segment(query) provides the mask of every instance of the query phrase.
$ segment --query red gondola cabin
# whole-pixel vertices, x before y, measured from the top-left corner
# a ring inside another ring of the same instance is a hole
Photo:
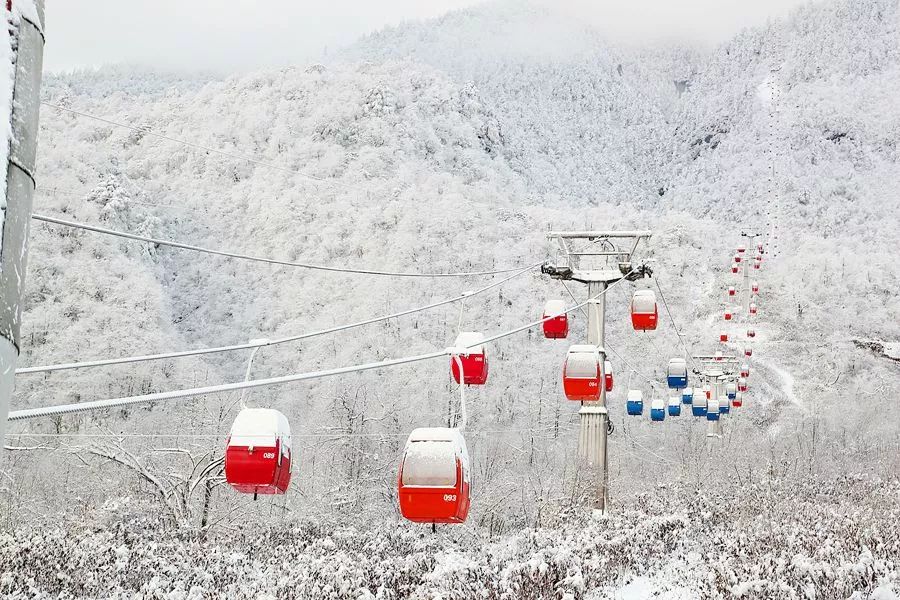
[[[719,341],[723,343],[728,342],[728,336],[727,332],[723,331],[721,331],[719,337]]]
[[[734,263],[741,263],[742,261],[742,256],[739,254],[737,254],[733,257]]]
[[[738,274],[740,272],[740,268],[738,264],[732,264],[731,268],[731,272],[734,274]]]
[[[239,492],[256,494],[284,494],[289,486],[291,474],[291,435],[287,418],[277,410],[260,408],[245,408],[238,413],[226,442],[225,463],[225,471],[226,481]]]
[[[656,330],[658,322],[658,311],[655,292],[649,289],[635,290],[631,305],[631,317],[634,330],[641,331]]]
[[[751,346],[747,346],[745,349],[745,356],[750,357],[751,357],[753,353],[752,348]]]
[[[598,348],[594,345],[574,345],[569,348],[563,371],[563,380],[564,392],[568,400],[577,401],[596,401],[600,399],[601,393],[600,383],[601,379],[601,357]]]
[[[758,294],[759,292],[759,285],[757,282],[753,282],[751,286],[752,293],[754,294]]]
[[[731,311],[725,311],[724,316],[724,320],[727,321],[731,321],[733,316]]]
[[[470,504],[470,471],[468,454],[464,438],[458,429],[448,428],[418,428],[413,431],[407,440],[398,478],[399,503],[402,516],[411,521],[422,523],[462,523],[466,520]]]
[[[483,343],[484,335],[480,332],[461,332],[455,342],[454,347],[459,354],[453,354],[450,359],[452,375],[456,383],[460,383],[460,368],[457,356],[462,363],[464,383],[468,385],[485,385],[488,375],[488,361]]]
[[[734,297],[736,294],[736,290],[733,286],[728,288],[728,296],[730,297]]]
[[[612,366],[610,361],[606,360],[604,363],[604,372],[606,392],[612,392],[614,383]]]
[[[542,325],[545,338],[552,339],[563,339],[567,337],[569,329],[568,316],[565,311],[565,303],[563,300],[555,299],[546,302],[543,314],[544,321]]]
[[[746,334],[748,338],[755,338],[755,336],[756,334],[754,329],[748,329]]]
[[[749,314],[752,315],[756,315],[758,312],[758,308],[756,304],[752,303],[749,306]]]

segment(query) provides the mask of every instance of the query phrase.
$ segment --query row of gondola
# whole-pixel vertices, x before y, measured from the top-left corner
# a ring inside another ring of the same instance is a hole
[[[744,381],[737,383],[732,382],[725,385],[725,398],[713,398],[709,384],[702,387],[699,393],[695,393],[694,388],[685,388],[666,398],[659,396],[654,397],[650,403],[650,420],[656,422],[663,421],[667,415],[671,417],[677,417],[681,415],[683,405],[690,406],[692,415],[696,417],[704,417],[710,420],[718,420],[719,415],[730,413],[731,407],[740,408],[744,401],[744,394],[748,389],[748,384]],[[644,412],[644,396],[641,390],[633,389],[628,391],[626,402],[626,413],[630,416],[641,416]]]
[[[398,497],[401,514],[411,521],[429,523],[463,523],[466,519],[470,504],[470,470],[468,452],[461,429],[428,427],[413,430],[406,442],[398,475]],[[277,410],[262,408],[243,408],[235,420],[226,443],[225,472],[227,482],[237,491],[254,495],[286,493],[290,483],[292,457],[290,428],[286,417]],[[694,416],[703,416],[712,420],[743,403],[742,395],[747,389],[746,378],[749,374],[749,365],[741,365],[741,378],[726,387],[726,397],[716,407],[707,385],[697,395],[688,385],[688,371],[685,358],[672,358],[667,369],[667,385],[679,393],[668,398],[654,398],[650,403],[651,420],[660,421],[667,416],[680,416],[683,405],[689,405]],[[601,398],[601,390],[612,391],[614,382],[611,362],[604,359],[600,347],[588,344],[570,345],[562,370],[563,391],[568,400],[593,403]],[[450,362],[450,373],[455,383],[463,385],[482,385],[486,383],[489,371],[483,333],[463,332],[457,336]],[[634,292],[631,303],[631,323],[634,331],[654,331],[658,325],[658,310],[655,293],[648,288]],[[568,337],[570,326],[565,304],[561,299],[547,301],[543,311],[542,330],[546,339],[564,339]],[[628,390],[625,410],[630,416],[643,414],[643,393],[639,390]],[[734,265],[740,265],[745,249],[739,248]],[[751,356],[753,351],[748,345],[744,355]],[[751,339],[756,333],[750,328],[746,333]],[[753,292],[758,293],[758,284],[753,282]],[[734,288],[728,289],[729,296],[735,296]],[[757,268],[762,259],[756,259],[753,264]],[[719,337],[727,342],[727,333]],[[726,321],[733,317],[726,312]]]

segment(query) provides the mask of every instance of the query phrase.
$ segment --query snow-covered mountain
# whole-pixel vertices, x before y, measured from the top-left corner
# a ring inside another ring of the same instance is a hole
[[[544,232],[556,228],[649,228],[656,232],[645,251],[687,344],[697,353],[712,350],[720,325],[729,258],[741,230],[759,230],[771,244],[763,271],[752,392],[742,411],[728,418],[723,441],[708,447],[704,424],[684,417],[658,425],[623,415],[627,387],[658,395],[665,362],[682,349],[668,317],[653,337],[632,332],[626,313],[632,283],[610,291],[607,338],[619,382],[609,401],[616,432],[610,439],[612,498],[617,511],[633,504],[636,525],[668,504],[676,521],[701,519],[711,495],[690,504],[669,489],[676,484],[740,500],[740,486],[813,480],[835,489],[835,478],[855,473],[896,478],[898,424],[890,415],[900,391],[896,363],[853,340],[899,341],[900,155],[900,11],[897,0],[834,0],[804,7],[787,20],[744,32],[714,50],[617,47],[583,25],[530,3],[495,3],[377,32],[340,53],[333,62],[221,79],[120,68],[44,77],[36,212],[236,252],[307,262],[404,271],[486,270],[534,263],[552,257]],[[236,395],[16,425],[12,433],[124,434],[118,437],[10,438],[10,444],[34,449],[5,452],[3,501],[11,521],[38,523],[46,516],[74,512],[99,527],[110,510],[125,521],[147,513],[196,527],[205,513],[221,528],[302,518],[353,525],[396,521],[396,461],[405,436],[413,427],[448,423],[458,394],[443,360],[256,391],[248,400],[285,411],[294,429],[295,491],[277,501],[241,499],[224,487],[192,486],[191,471],[218,456],[238,402]],[[22,366],[228,344],[311,331],[452,297],[485,281],[348,275],[264,265],[141,244],[35,222],[32,231]],[[462,548],[446,566],[458,570],[468,539],[484,540],[526,527],[572,527],[590,485],[574,471],[576,409],[560,394],[560,370],[567,343],[545,340],[535,330],[491,344],[489,385],[468,391],[475,497],[468,525],[439,533]],[[252,370],[256,378],[423,353],[451,345],[458,327],[499,333],[536,319],[547,297],[568,297],[563,288],[533,272],[465,302],[350,331],[260,350]],[[232,354],[18,377],[13,409],[241,380],[248,355]],[[281,169],[235,160],[53,108],[68,108],[222,151],[254,156]],[[717,594],[754,579],[774,581],[764,569],[710,588],[687,576],[687,588]],[[897,545],[865,549],[879,561],[899,561]],[[570,582],[559,597],[586,598],[592,588]],[[554,537],[553,544],[584,559],[601,550],[572,548]],[[771,587],[744,587],[746,597],[765,597]],[[870,570],[896,578],[896,562]],[[572,576],[563,563],[553,571],[556,583]],[[574,339],[583,339],[585,320],[576,314]],[[652,553],[629,574],[662,559]],[[807,581],[788,579],[798,594]]]

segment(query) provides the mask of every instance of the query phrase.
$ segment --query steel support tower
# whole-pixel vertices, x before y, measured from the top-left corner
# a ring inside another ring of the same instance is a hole
[[[635,266],[633,262],[635,252],[640,242],[652,236],[650,231],[549,231],[547,237],[558,244],[556,262],[542,265],[542,273],[558,280],[579,282],[587,285],[588,297],[587,343],[599,347],[601,366],[600,399],[596,402],[583,402],[580,411],[579,454],[588,467],[596,470],[597,481],[595,507],[605,513],[608,503],[608,460],[607,439],[611,428],[607,409],[605,381],[605,335],[606,291],[609,285],[622,279],[634,281],[650,275],[652,271],[644,265]]]

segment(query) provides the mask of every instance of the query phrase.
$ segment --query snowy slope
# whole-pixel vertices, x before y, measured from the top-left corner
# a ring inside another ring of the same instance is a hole
[[[676,96],[674,85],[658,76],[683,63],[672,55],[651,63],[651,55],[626,51],[607,43],[596,31],[537,2],[496,2],[449,14],[435,21],[406,24],[370,35],[343,53],[345,60],[410,60],[434,66],[461,82],[472,82],[502,117],[507,159],[529,182],[526,200],[546,204],[578,205],[604,203],[653,206],[665,184],[663,172],[667,149],[658,143],[667,127],[664,113]]]

